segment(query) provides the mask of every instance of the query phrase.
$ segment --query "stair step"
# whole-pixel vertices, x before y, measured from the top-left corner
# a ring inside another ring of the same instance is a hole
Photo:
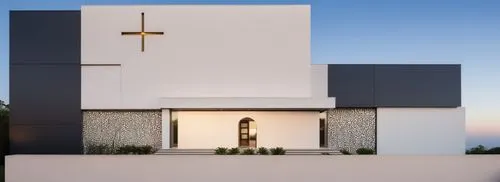
[[[215,149],[162,149],[158,151],[154,154],[161,155],[215,155]],[[327,155],[325,154],[332,155],[342,155],[342,153],[338,151],[329,149],[285,149],[286,151],[286,155]]]

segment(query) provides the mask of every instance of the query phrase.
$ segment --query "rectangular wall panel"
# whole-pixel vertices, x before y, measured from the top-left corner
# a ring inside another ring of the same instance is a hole
[[[374,107],[374,100],[373,96],[374,92],[374,87],[373,83],[374,79],[374,72],[373,74],[374,66],[372,65],[328,65],[328,97],[336,97],[336,107]]]
[[[76,65],[57,65],[32,64],[28,65],[11,65],[10,70],[10,86],[11,92],[10,96],[11,116],[10,124],[17,125],[21,124],[46,125],[69,124],[79,124],[81,115],[80,104],[80,67]]]
[[[81,66],[82,78],[81,85],[82,83],[81,106],[82,109],[113,109],[120,108],[121,99],[122,95],[121,90],[121,68],[119,65],[113,66],[100,66],[96,65],[92,66]]]
[[[375,65],[375,103],[377,107],[456,107],[461,106],[461,65]]]
[[[450,64],[448,65],[394,65],[390,64],[386,65],[338,65],[328,65],[328,96],[336,98],[336,108],[347,107],[457,107],[461,106],[461,65]]]
[[[6,157],[6,182],[123,182],[136,182],[140,181],[151,182],[163,181],[192,182],[236,181],[241,182],[269,181],[298,182],[318,182],[322,181],[341,182],[499,182],[500,155],[468,156],[332,156],[309,156],[305,155],[287,156],[207,156],[173,155],[145,155],[139,156],[133,155],[111,156],[107,155],[69,156],[54,155],[44,156],[14,155]],[[159,180],[161,179],[176,179],[174,180]]]
[[[377,154],[382,155],[465,155],[465,108],[377,108]]]
[[[10,128],[10,154],[77,154],[82,152],[82,129],[81,96],[80,41],[80,11],[10,11],[10,105],[11,109]]]
[[[80,62],[80,11],[10,11],[10,59],[11,63],[42,63],[79,64]]]
[[[78,153],[82,148],[82,140],[81,136],[82,130],[82,125],[74,124],[72,125],[11,125],[10,129],[11,139],[10,148],[11,146],[11,152],[15,154],[67,154]]]
[[[312,97],[315,98],[327,98],[328,96],[328,65],[320,65],[314,64],[312,65],[311,66],[311,87]]]
[[[110,6],[90,5],[82,7],[82,64],[120,64],[122,69],[122,103],[118,109],[159,109],[158,98],[215,97],[232,98],[255,97],[259,98],[280,97],[311,97],[310,26],[310,5],[304,5],[193,5],[180,5]],[[149,35],[145,37],[144,53],[141,49],[141,36],[122,36],[120,32],[138,31],[141,27],[141,13],[144,13],[145,30],[163,32],[165,35]],[[85,103],[86,108],[97,109],[101,107],[101,102]],[[97,100],[104,94],[114,97],[107,92],[88,99]]]

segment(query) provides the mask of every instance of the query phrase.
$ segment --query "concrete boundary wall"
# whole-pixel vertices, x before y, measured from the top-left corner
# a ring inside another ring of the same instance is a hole
[[[187,182],[212,181],[232,181],[247,182],[261,181],[314,182],[324,181],[377,182],[397,181],[414,182],[500,182],[500,156],[354,156],[231,156],[162,156],[158,155],[140,156],[125,155],[121,156],[59,155],[15,155],[6,157],[6,182],[90,182],[94,181],[105,182],[132,182],[139,181],[146,182],[169,181]]]

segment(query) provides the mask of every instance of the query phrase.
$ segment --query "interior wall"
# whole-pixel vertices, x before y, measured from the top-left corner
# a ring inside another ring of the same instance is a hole
[[[178,111],[178,148],[191,149],[227,147],[238,147],[238,125],[240,120],[246,117],[252,118],[257,123],[257,147],[281,147],[295,149],[306,149],[319,148],[319,112],[309,111],[213,111]]]

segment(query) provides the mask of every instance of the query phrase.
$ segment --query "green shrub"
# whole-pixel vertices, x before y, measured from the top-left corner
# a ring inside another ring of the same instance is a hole
[[[229,149],[229,150],[227,154],[230,155],[238,155],[240,152],[239,148],[233,148]]]
[[[351,155],[351,154],[348,150],[344,149],[341,149],[340,152],[344,155]]]
[[[264,147],[260,147],[259,149],[258,147],[257,153],[261,155],[269,155],[269,150],[268,149]]]
[[[114,152],[112,148],[105,144],[91,144],[87,146],[86,154],[113,154]]]
[[[496,147],[492,148],[486,151],[486,154],[500,154],[500,147]]]
[[[4,182],[5,178],[4,167],[3,165],[0,165],[0,182]]]
[[[146,145],[144,146],[139,147],[141,152],[141,153],[138,154],[154,154],[156,151],[152,146]]]
[[[132,154],[141,155],[148,154],[152,154],[156,151],[154,151],[152,146],[144,145],[142,146],[127,145],[119,147],[117,151],[116,150],[116,154]]]
[[[356,150],[356,153],[360,155],[372,155],[374,154],[374,150],[373,149],[365,148],[360,148]]]
[[[223,147],[219,147],[215,149],[215,154],[218,155],[226,155],[228,150],[228,149]]]
[[[285,155],[286,151],[281,147],[277,147],[275,148],[271,148],[270,151],[272,155]]]
[[[5,161],[4,162],[5,158],[4,157],[9,154],[9,118],[10,112],[9,105],[4,102],[5,101],[0,100],[0,165],[4,165]]]
[[[478,145],[477,147],[474,147],[469,150],[466,151],[466,154],[483,154],[487,153],[488,149],[482,145]]]
[[[328,152],[322,152],[321,155],[330,155],[330,153]]]
[[[500,147],[494,147],[489,149],[482,145],[478,145],[477,147],[474,147],[466,151],[466,154],[483,154],[500,154]]]
[[[254,155],[255,154],[255,150],[251,148],[246,148],[248,149],[243,150],[242,155]]]

